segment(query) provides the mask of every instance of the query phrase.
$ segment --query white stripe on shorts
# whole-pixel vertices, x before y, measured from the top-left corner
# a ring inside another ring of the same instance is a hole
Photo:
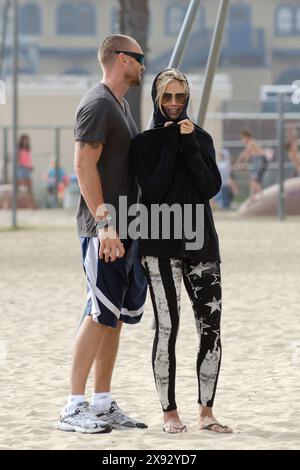
[[[100,290],[96,285],[97,275],[98,260],[99,246],[99,239],[96,237],[92,237],[89,242],[84,262],[89,290],[87,297],[88,301],[90,298],[92,302],[92,306],[91,313],[94,320],[98,320],[97,319],[101,313],[97,299],[104,305],[119,319],[121,314],[121,312]]]

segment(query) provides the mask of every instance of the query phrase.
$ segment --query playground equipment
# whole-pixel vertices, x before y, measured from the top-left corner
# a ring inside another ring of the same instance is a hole
[[[239,216],[276,216],[278,209],[279,185],[275,184],[263,190],[258,199],[252,201],[248,199],[241,205],[238,212]],[[284,190],[285,196],[283,204],[284,204],[284,213],[287,215],[300,215],[300,177],[295,177],[284,180]]]

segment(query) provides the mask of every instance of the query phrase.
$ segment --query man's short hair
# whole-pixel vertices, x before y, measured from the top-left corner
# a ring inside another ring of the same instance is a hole
[[[98,57],[99,61],[102,66],[106,66],[111,64],[115,61],[116,57],[114,53],[115,50],[131,50],[132,45],[137,42],[131,37],[124,35],[118,34],[114,34],[107,37],[103,42],[99,49],[98,53]]]

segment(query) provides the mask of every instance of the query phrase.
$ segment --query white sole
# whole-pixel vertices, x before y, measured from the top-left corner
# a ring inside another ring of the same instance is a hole
[[[111,424],[112,428],[116,430],[126,430],[130,431],[135,430],[145,430],[148,428],[139,428],[135,426],[133,427],[124,426],[116,424]]]
[[[111,432],[111,429],[109,429],[98,427],[93,429],[89,429],[81,428],[80,427],[71,425],[67,423],[58,423],[57,425],[57,429],[62,431],[71,432],[76,432],[92,434],[97,433],[107,433]]]

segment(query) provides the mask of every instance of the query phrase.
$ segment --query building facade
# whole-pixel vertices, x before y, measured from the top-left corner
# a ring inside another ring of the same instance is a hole
[[[233,85],[233,97],[228,105],[230,109],[241,110],[251,110],[259,98],[259,89],[262,84],[290,83],[300,77],[300,0],[232,0],[229,12],[218,72],[228,74]],[[99,45],[107,35],[118,31],[117,18],[118,0],[20,0],[20,72],[28,74],[60,74],[95,75],[99,73],[99,66],[97,62],[97,50]],[[190,0],[149,0],[149,8],[150,12],[147,71],[153,73],[166,66],[176,40]],[[209,51],[219,0],[202,0],[199,11],[195,19],[192,33],[182,67],[185,72],[196,73],[203,73]],[[11,64],[9,53],[11,47],[11,40],[8,34],[6,61],[4,65],[6,73],[10,74]],[[0,0],[0,10],[4,5],[4,0]],[[8,33],[12,29],[8,23]]]

